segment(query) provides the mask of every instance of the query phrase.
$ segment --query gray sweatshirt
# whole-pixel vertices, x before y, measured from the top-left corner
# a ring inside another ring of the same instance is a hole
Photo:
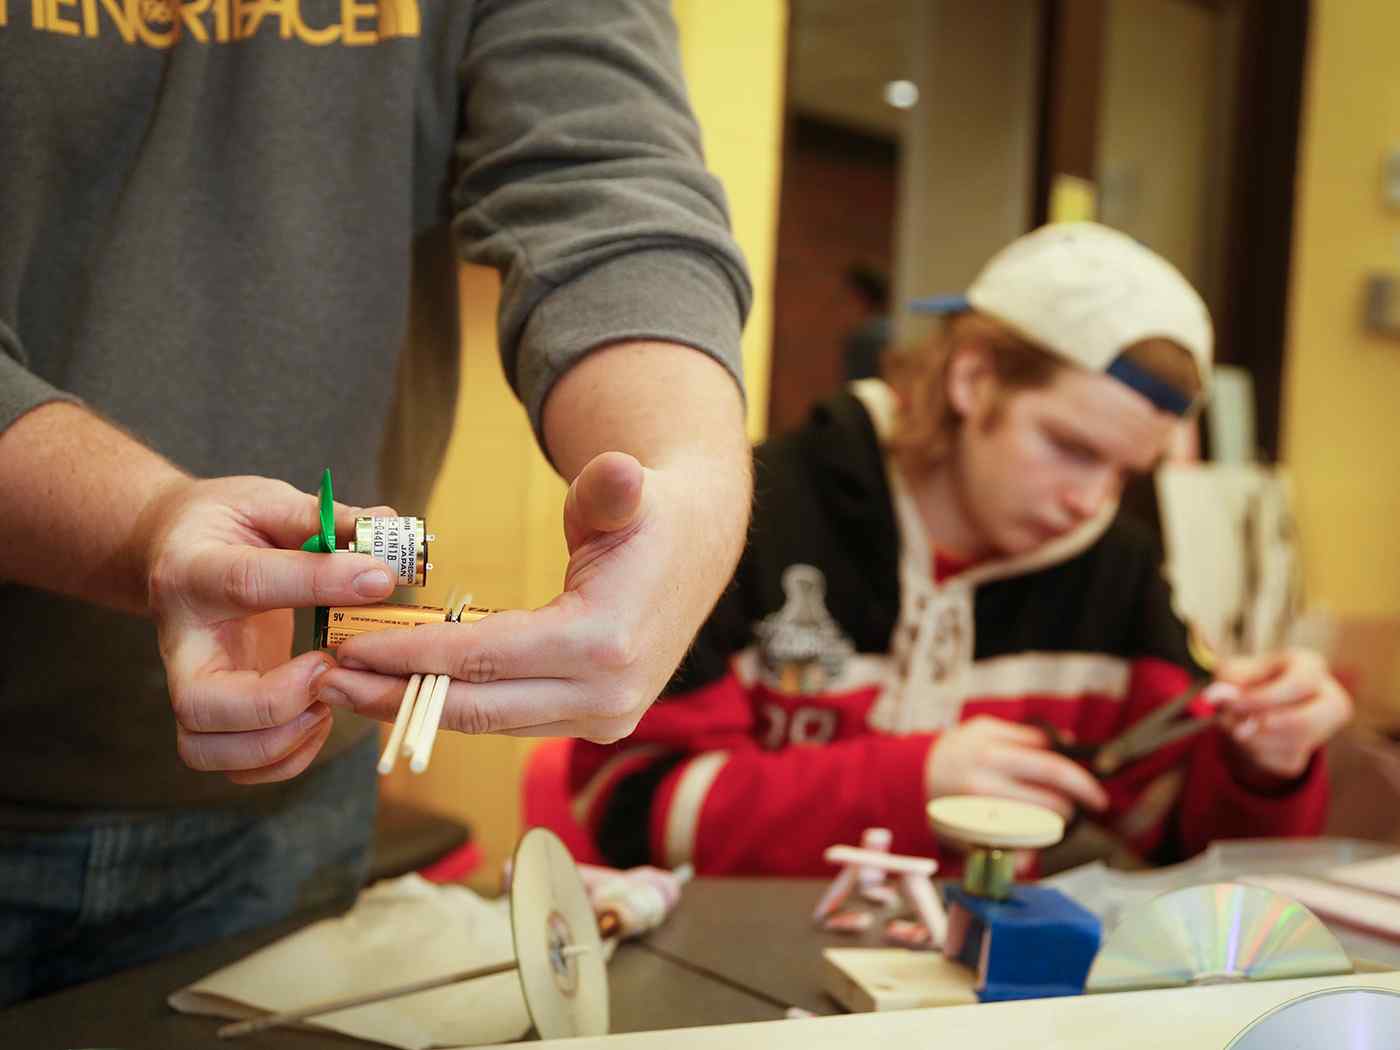
[[[617,339],[654,338],[689,344],[739,373],[738,337],[751,292],[717,181],[705,171],[665,0],[296,0],[260,5],[224,0],[0,0],[0,432],[40,403],[77,398],[197,476],[268,475],[313,491],[323,467],[332,467],[339,499],[422,510],[446,440],[457,377],[456,254],[500,269],[504,288],[499,325],[503,368],[536,428],[550,385],[588,350]],[[275,801],[279,786],[250,789],[186,769],[176,754],[174,725],[152,623],[42,591],[0,582],[0,823],[61,823],[82,811]],[[327,753],[349,743],[339,728]],[[395,407],[414,396],[412,417]]]

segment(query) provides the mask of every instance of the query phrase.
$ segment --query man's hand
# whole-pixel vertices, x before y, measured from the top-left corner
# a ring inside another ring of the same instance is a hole
[[[1287,650],[1277,653],[1225,661],[1217,671],[1216,679],[1237,686],[1239,695],[1221,700],[1224,723],[1238,752],[1256,771],[1288,781],[1302,775],[1313,753],[1350,720],[1354,708],[1350,696],[1330,673],[1322,656],[1306,650]]]
[[[551,458],[563,477],[572,479],[563,514],[564,536],[570,556],[562,593],[540,610],[498,613],[471,624],[444,624],[358,636],[341,646],[336,667],[316,683],[320,700],[382,720],[393,720],[409,673],[444,673],[452,678],[441,725],[465,732],[580,736],[603,743],[630,733],[667,681],[730,578],[742,547],[751,494],[751,452],[744,434],[742,402],[735,382],[716,362],[688,347],[663,343],[622,343],[591,353],[558,380],[544,407],[544,429]]]
[[[311,554],[294,549],[319,528],[316,498],[281,482],[257,476],[186,481],[169,486],[144,516],[149,612],[156,624],[176,719],[178,750],[184,762],[196,770],[225,772],[236,782],[250,784],[293,778],[310,764],[331,731],[330,711],[311,698],[311,682],[332,663],[323,653],[307,653],[289,661],[293,627],[292,608],[326,604],[360,604],[388,597],[394,586],[388,570],[366,554]],[[388,507],[365,511],[337,505],[337,524],[348,531],[358,513],[392,514]]]
[[[1046,734],[1039,729],[982,714],[942,732],[929,754],[925,769],[925,789],[928,800],[946,795],[967,794],[1006,798],[1037,804],[1069,819],[1077,805],[1097,812],[1106,809],[1109,799],[1101,784],[1079,764],[1056,752],[1048,750]]]
[[[571,484],[564,508],[564,531],[570,554],[563,592],[541,610],[501,612],[470,624],[446,624],[364,634],[346,641],[336,654],[339,666],[317,682],[318,699],[373,718],[392,722],[404,688],[404,676],[415,672],[448,674],[452,679],[441,726],[468,733],[500,732],[520,735],[579,736],[599,742],[611,742],[630,733],[680,661],[711,601],[709,588],[677,605],[684,580],[687,530],[675,488],[686,480],[644,468],[631,456],[615,452],[596,456]]]

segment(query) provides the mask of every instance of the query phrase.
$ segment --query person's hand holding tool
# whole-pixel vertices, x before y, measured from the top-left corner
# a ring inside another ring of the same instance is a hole
[[[1110,799],[1101,784],[1082,765],[1048,748],[1049,736],[1040,729],[981,714],[942,732],[930,751],[925,770],[926,798],[965,794],[1007,798],[1040,805],[1069,819],[1078,805],[1095,812],[1105,810]]]
[[[589,463],[570,486],[564,510],[565,534],[570,553],[563,592],[540,610],[497,612],[475,623],[434,625],[362,635],[346,641],[337,652],[338,667],[317,683],[319,698],[382,721],[394,721],[408,676],[419,672],[451,676],[441,726],[463,732],[582,737],[607,743],[629,734],[674,670],[708,608],[710,582],[687,581],[682,559],[690,526],[672,489],[686,479],[643,467],[633,456],[606,452]],[[677,596],[686,590],[698,593],[686,618],[675,607]]]
[[[710,357],[673,343],[617,343],[589,355],[560,378],[544,406],[544,435],[554,466],[571,481],[563,510],[563,534],[569,556],[561,593],[538,610],[498,612],[472,623],[432,625],[365,635],[347,640],[336,653],[340,666],[323,676],[316,693],[322,700],[386,721],[392,720],[410,674],[447,674],[451,679],[441,725],[461,732],[582,737],[608,743],[629,734],[669,679],[732,574],[743,544],[751,496],[751,452],[743,428],[743,401],[731,375]],[[477,600],[495,606],[492,595],[475,589]]]
[[[185,481],[169,486],[147,511],[141,533],[145,538],[149,612],[156,624],[177,726],[177,745],[182,759],[195,770],[224,772],[235,782],[250,784],[292,778],[307,767],[326,740],[331,728],[330,710],[311,698],[311,682],[333,662],[325,653],[309,652],[290,660],[294,608],[328,604],[359,604],[384,599],[395,587],[389,570],[366,554],[338,554],[334,558],[293,549],[319,527],[317,499],[285,483],[261,477],[234,477]],[[348,531],[359,514],[393,514],[390,508],[363,510],[336,505],[337,526]]]
[[[1233,658],[1222,662],[1216,671],[1217,681],[1237,686],[1236,694],[1223,693],[1217,702],[1222,711],[1222,723],[1241,756],[1258,771],[1286,781],[1303,774],[1313,753],[1350,720],[1354,706],[1350,696],[1330,672],[1322,656],[1307,650],[1291,649],[1254,657]]]

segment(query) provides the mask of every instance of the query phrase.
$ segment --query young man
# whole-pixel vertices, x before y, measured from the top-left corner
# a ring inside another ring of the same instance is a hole
[[[1218,667],[1215,675],[1236,685],[1221,724],[1139,760],[1103,781],[1053,747],[1046,726],[1080,745],[1107,740],[1206,674],[1177,616],[1150,535],[1114,513],[1126,477],[1153,469],[1209,378],[1212,336],[1205,304],[1170,265],[1121,233],[1089,223],[1045,227],[1017,241],[990,260],[964,298],[942,303],[949,320],[899,404],[879,381],[861,382],[816,410],[804,428],[763,445],[756,454],[756,520],[738,574],[669,690],[629,740],[610,747],[576,744],[572,773],[576,810],[612,863],[695,864],[699,872],[827,873],[820,854],[833,842],[855,843],[867,826],[890,827],[895,851],[938,856],[957,867],[927,827],[924,803],[940,795],[972,793],[1026,800],[1061,812],[1086,811],[1144,856],[1163,861],[1189,856],[1217,837],[1316,833],[1327,802],[1325,772],[1317,749],[1349,716],[1350,700],[1315,657],[1294,653]]]
[[[571,485],[563,523],[571,570],[558,601],[451,633],[416,634],[395,660],[472,681],[447,696],[444,728],[622,735],[664,686],[739,556],[749,505],[749,450],[743,428],[739,335],[751,291],[719,184],[704,166],[668,0],[383,0],[377,3],[0,3],[0,609],[6,647],[0,659],[0,1006],[353,895],[368,868],[376,791],[374,726],[330,714],[368,669],[351,674],[314,650],[292,657],[292,607],[382,600],[394,584],[368,555],[318,556],[294,550],[317,527],[312,485],[328,465],[342,497],[420,511],[448,438],[459,371],[458,256],[501,271],[501,362],[550,460]],[[404,666],[351,646],[359,667],[393,672]]]

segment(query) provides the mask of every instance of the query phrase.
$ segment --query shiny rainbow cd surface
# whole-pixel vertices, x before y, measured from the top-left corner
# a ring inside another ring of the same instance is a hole
[[[1351,973],[1352,963],[1336,939],[1315,916],[1295,900],[1259,887],[1230,883],[1218,883],[1167,892],[1128,914],[1100,948],[1086,981],[1086,993],[1176,987]]]

